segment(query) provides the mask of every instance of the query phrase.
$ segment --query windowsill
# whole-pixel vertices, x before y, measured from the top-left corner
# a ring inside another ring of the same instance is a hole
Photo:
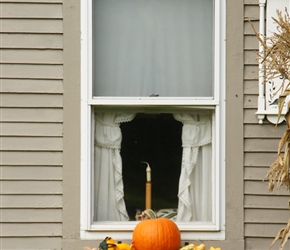
[[[132,221],[130,222],[108,222],[96,223],[96,222],[91,225],[90,229],[81,231],[81,238],[86,239],[103,240],[105,237],[110,236],[116,239],[124,241],[127,240],[131,240],[133,230],[138,222],[136,221]],[[197,240],[195,239],[204,240],[220,240],[225,239],[225,233],[224,229],[219,228],[218,225],[206,222],[192,222],[188,223],[177,223],[181,233],[182,240]]]
[[[96,227],[96,225],[92,225],[91,229],[87,230],[81,230],[81,239],[85,239],[87,240],[91,239],[96,240],[102,240],[106,237],[109,236],[122,241],[130,241],[132,238],[132,233],[137,222],[134,222],[134,227],[130,222],[130,225],[118,227],[117,225],[114,225],[114,230],[112,226],[110,227],[103,224],[103,227],[100,226]],[[215,229],[215,225],[210,228],[210,226],[206,227],[194,227],[194,230],[192,225],[187,227],[187,228],[181,225],[178,225],[181,234],[181,238],[184,242],[184,240],[225,240],[225,229]]]
[[[87,230],[90,231],[133,231],[134,228],[138,222],[139,221],[131,221],[127,222],[95,222],[91,225],[91,229]],[[177,224],[180,230],[185,231],[190,231],[194,230],[199,231],[218,231],[220,230],[218,225],[210,222],[179,222],[175,224]]]

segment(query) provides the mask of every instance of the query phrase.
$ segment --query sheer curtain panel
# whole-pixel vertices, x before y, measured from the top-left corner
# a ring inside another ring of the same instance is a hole
[[[211,115],[205,115],[175,114],[174,118],[183,123],[182,136],[182,144],[183,150],[181,171],[179,183],[179,188],[178,195],[179,199],[178,208],[177,221],[212,221],[212,167],[212,145],[211,147],[212,136]]]
[[[94,173],[94,212],[95,210],[94,220],[99,221],[125,221],[129,220],[124,200],[124,189],[122,175],[122,161],[120,153],[122,137],[120,126],[120,123],[133,120],[135,114],[111,113],[95,113],[95,136]]]

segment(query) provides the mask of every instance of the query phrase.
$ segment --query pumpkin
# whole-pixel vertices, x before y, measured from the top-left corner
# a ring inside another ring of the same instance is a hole
[[[178,250],[180,246],[181,240],[180,232],[176,224],[172,221],[166,218],[156,218],[152,219],[144,220],[138,223],[135,228],[133,232],[132,239],[132,243],[135,250]]]

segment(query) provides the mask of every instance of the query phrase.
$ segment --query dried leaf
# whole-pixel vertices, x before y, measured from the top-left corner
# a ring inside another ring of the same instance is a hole
[[[290,220],[289,218],[287,225],[281,229],[280,230],[273,241],[270,246],[270,250],[272,247],[279,238],[282,238],[280,243],[279,250],[282,250],[284,247],[287,241],[289,236],[290,236]]]
[[[279,143],[278,148],[278,155],[282,154],[281,153],[281,149],[282,150],[286,143],[290,141],[290,129],[287,129],[282,136]]]
[[[282,237],[283,234],[285,230],[285,228],[284,228],[280,229],[280,230],[273,241],[272,242],[270,246],[270,250],[272,247],[279,238]]]

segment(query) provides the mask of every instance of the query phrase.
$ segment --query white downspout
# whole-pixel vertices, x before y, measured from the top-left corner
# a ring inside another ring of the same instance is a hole
[[[264,75],[263,66],[261,63],[261,59],[259,59],[259,88],[258,105],[258,109],[257,114],[256,112],[259,122],[259,124],[262,124],[265,117],[265,87],[264,82],[265,78]],[[260,36],[263,40],[265,36],[265,14],[266,4],[266,0],[259,0],[260,13],[259,28],[259,29]],[[259,42],[259,55],[263,55],[265,50],[261,42]]]

